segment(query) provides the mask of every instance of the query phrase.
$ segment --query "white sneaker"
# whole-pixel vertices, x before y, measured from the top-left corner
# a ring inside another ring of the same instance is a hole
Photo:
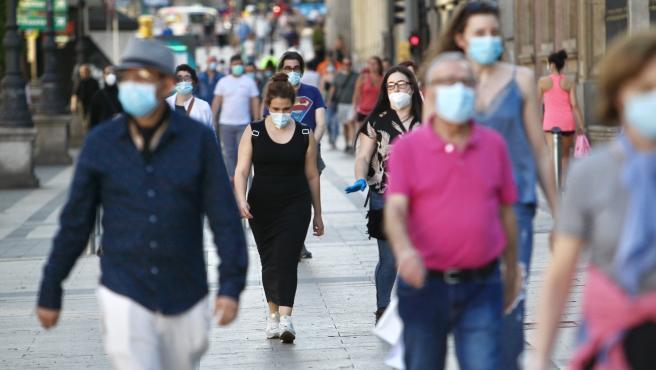
[[[280,323],[279,327],[280,333],[280,337],[283,343],[290,344],[294,342],[296,336],[294,328],[292,323],[291,316],[280,316]]]
[[[279,326],[280,322],[280,317],[278,313],[271,313],[267,318],[267,324],[265,332],[267,339],[272,339],[280,337],[280,330]]]

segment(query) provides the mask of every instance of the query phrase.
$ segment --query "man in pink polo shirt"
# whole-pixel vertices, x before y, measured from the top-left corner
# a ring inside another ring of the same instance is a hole
[[[425,104],[434,104],[435,114],[420,128],[397,141],[391,155],[389,165],[389,182],[385,210],[385,228],[397,260],[400,278],[398,285],[399,312],[404,324],[405,363],[408,370],[444,368],[448,333],[453,332],[460,368],[474,370],[500,370],[501,330],[504,310],[515,297],[518,285],[516,253],[516,223],[512,206],[517,197],[509,156],[504,140],[499,134],[472,121],[475,108],[475,82],[471,68],[461,53],[444,53],[431,64],[426,77]]]

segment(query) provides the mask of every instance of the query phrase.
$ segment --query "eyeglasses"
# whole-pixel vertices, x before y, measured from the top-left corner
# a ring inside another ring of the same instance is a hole
[[[283,72],[287,73],[292,72],[301,72],[301,67],[299,66],[292,67],[288,66],[286,66],[282,68]]]
[[[193,80],[191,76],[189,75],[177,75],[176,78],[177,82],[193,82]]]
[[[386,86],[388,91],[393,91],[397,88],[401,91],[405,91],[409,89],[411,84],[407,81],[398,81],[395,83],[388,83]]]
[[[434,79],[429,82],[429,86],[434,87],[434,86],[443,85],[449,86],[455,84],[459,82],[469,87],[475,87],[476,83],[475,80],[471,79],[467,79],[445,78],[437,78],[439,79]]]

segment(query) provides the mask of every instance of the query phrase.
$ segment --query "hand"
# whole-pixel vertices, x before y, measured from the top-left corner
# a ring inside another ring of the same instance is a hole
[[[250,211],[250,207],[247,201],[240,201],[239,203],[239,207],[240,213],[243,219],[244,218],[249,219],[253,219],[253,217]]]
[[[363,179],[359,179],[352,185],[346,188],[345,191],[348,195],[348,193],[352,193],[357,191],[361,191],[361,192],[365,190],[367,186],[367,182]]]
[[[315,215],[313,221],[313,234],[316,236],[320,236],[324,235],[324,226],[323,222],[322,217],[321,215]]]
[[[506,267],[503,272],[504,286],[504,312],[507,314],[513,310],[517,299],[523,288],[524,282],[524,275],[522,265],[517,264],[511,268]]]
[[[46,329],[49,329],[57,325],[60,315],[60,310],[50,309],[41,307],[37,307],[37,316],[40,322],[42,327]]]
[[[214,314],[217,321],[220,326],[224,326],[228,325],[233,322],[237,315],[239,305],[237,301],[233,298],[226,296],[220,296],[216,298]]]
[[[425,267],[421,258],[414,249],[410,249],[400,255],[398,261],[398,265],[399,275],[407,284],[416,289],[421,289],[424,285],[427,273]]]

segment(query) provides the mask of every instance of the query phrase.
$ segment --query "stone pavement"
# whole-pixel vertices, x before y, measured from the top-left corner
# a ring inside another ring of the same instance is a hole
[[[227,328],[212,327],[211,346],[201,365],[201,369],[258,369],[271,368],[304,369],[386,369],[382,362],[389,348],[371,334],[375,307],[375,290],[372,277],[377,257],[375,242],[367,239],[364,224],[363,194],[344,195],[342,190],[352,179],[352,158],[340,152],[325,150],[324,157],[329,166],[322,178],[322,195],[327,234],[320,238],[309,236],[307,244],[315,259],[303,261],[299,268],[299,285],[294,315],[298,338],[294,345],[285,345],[264,338],[265,302],[261,283],[259,261],[252,237],[249,244],[250,264],[247,288],[242,297],[240,315],[236,323]],[[57,226],[57,217],[65,200],[72,172],[72,167],[43,167],[36,170],[43,186],[37,190],[0,191],[0,369],[109,369],[110,365],[103,351],[95,292],[99,275],[98,257],[86,255],[80,259],[65,284],[64,310],[59,326],[47,332],[39,328],[34,312],[35,299],[42,268]],[[541,209],[536,220],[536,243],[528,306],[527,339],[530,346],[535,322],[536,297],[548,259],[546,241],[551,222],[549,215]],[[570,353],[577,319],[578,299],[582,283],[579,278],[562,325],[564,329],[554,357],[554,368],[562,368]],[[208,232],[206,243],[211,286],[215,289],[217,260]],[[451,357],[449,368],[457,369]]]

